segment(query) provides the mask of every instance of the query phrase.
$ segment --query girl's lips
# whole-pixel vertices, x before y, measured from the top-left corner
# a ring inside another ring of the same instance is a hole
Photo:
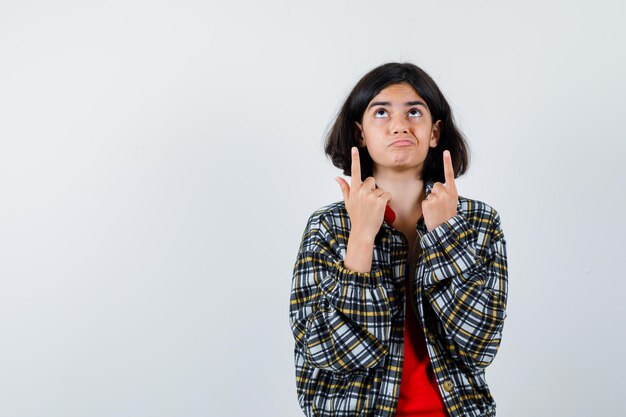
[[[409,146],[413,144],[411,141],[407,140],[401,140],[396,142],[395,142],[390,146]]]

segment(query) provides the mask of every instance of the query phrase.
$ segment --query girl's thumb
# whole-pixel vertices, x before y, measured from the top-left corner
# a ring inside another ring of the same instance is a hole
[[[342,181],[339,177],[335,177],[335,181],[339,184],[344,200],[346,200],[348,196],[347,193],[346,186],[344,185],[344,181]]]

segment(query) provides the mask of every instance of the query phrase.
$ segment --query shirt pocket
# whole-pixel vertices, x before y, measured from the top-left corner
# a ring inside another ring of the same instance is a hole
[[[315,392],[312,404],[313,415],[317,417],[328,417],[348,415],[352,416],[369,415],[372,406],[376,400],[377,391],[374,386],[375,378],[375,372],[371,369],[360,369],[349,372],[336,372],[324,371],[320,372],[319,377],[314,385]]]

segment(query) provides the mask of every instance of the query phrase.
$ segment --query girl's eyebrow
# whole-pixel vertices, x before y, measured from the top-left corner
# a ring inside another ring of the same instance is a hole
[[[386,106],[390,106],[391,104],[390,102],[384,101],[386,102],[380,101],[376,102],[372,102],[367,108],[366,111],[370,109],[372,107],[378,105]],[[427,108],[426,104],[423,102],[418,100],[416,101],[410,101],[405,103],[405,106],[409,106],[420,105],[426,108]]]

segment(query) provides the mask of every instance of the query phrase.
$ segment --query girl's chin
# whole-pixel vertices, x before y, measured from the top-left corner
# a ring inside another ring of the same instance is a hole
[[[413,162],[408,162],[398,161],[394,163],[376,164],[376,170],[379,171],[380,169],[387,170],[419,170],[422,165],[421,163]]]

